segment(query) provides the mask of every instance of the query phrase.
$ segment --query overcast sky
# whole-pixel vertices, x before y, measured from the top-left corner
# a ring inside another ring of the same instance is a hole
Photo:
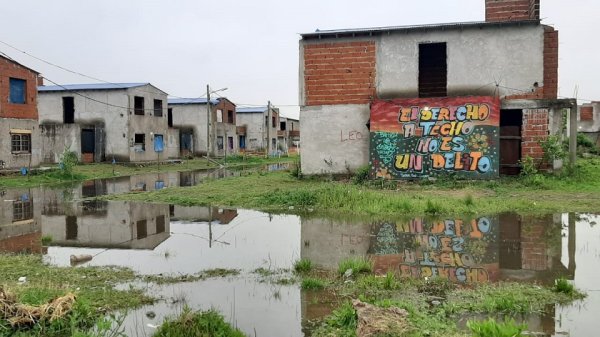
[[[229,88],[221,94],[239,105],[272,103],[280,106],[284,115],[298,117],[298,90],[298,34],[321,29],[354,28],[484,20],[484,0],[422,0],[418,1],[310,0],[297,1],[273,0],[234,1],[230,0],[101,0],[93,1],[71,0],[24,0],[14,1],[2,0],[0,20],[0,40],[40,58],[84,74],[112,82],[149,82],[172,95],[183,97],[197,97],[205,94],[207,83],[214,89]],[[600,0],[541,0],[541,16],[545,24],[552,25],[559,30],[559,96],[573,97],[577,86],[579,99],[600,100],[600,85],[595,83],[600,72],[597,16],[600,12]],[[0,43],[0,51],[41,73],[46,77],[61,84],[95,82],[87,78],[72,74],[36,60]]]

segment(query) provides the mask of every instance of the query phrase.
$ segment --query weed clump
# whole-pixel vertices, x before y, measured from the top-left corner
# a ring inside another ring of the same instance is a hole
[[[316,278],[304,278],[301,284],[301,288],[305,290],[317,290],[322,289],[326,286],[325,285],[324,281],[321,280]]]
[[[349,258],[341,261],[338,265],[338,273],[343,276],[348,270],[352,270],[352,274],[364,273],[368,273],[372,271],[373,264],[372,261],[367,258],[363,257],[357,257],[353,258]]]
[[[152,337],[170,337],[201,336],[240,337],[246,337],[239,329],[234,328],[228,323],[224,319],[220,314],[213,310],[194,312],[190,309],[186,307],[180,315],[175,319],[169,319],[164,322]]]
[[[356,170],[353,177],[352,176],[352,180],[355,184],[359,185],[363,184],[369,180],[370,172],[370,167],[369,165],[365,165]]]
[[[294,270],[299,273],[306,273],[311,271],[312,269],[312,261],[308,259],[304,259],[297,260],[294,264]]]
[[[554,291],[558,293],[563,293],[570,296],[574,294],[575,290],[574,286],[567,280],[566,279],[561,277],[561,278],[555,280],[555,284],[553,288]]]
[[[485,321],[468,321],[467,326],[471,331],[473,333],[473,337],[519,337],[524,336],[520,333],[525,329],[526,329],[526,325],[522,324],[519,325],[514,322],[514,320],[506,320],[503,322],[497,322],[491,318]]]

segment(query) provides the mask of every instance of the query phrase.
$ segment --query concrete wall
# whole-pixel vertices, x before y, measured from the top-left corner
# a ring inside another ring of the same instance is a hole
[[[583,133],[595,143],[600,147],[600,102],[592,102],[592,103],[583,105],[578,107],[578,126],[579,132]]]
[[[0,169],[16,169],[30,166],[34,167],[39,165],[41,160],[42,155],[40,139],[40,132],[37,120],[8,118],[0,118]],[[11,151],[11,129],[19,129],[31,131],[31,153],[13,154]]]
[[[377,55],[377,94],[379,98],[403,98],[418,97],[419,43],[445,42],[447,46],[447,84],[448,96],[481,95],[479,96],[498,94],[502,96],[514,93],[514,89],[496,88],[494,81],[505,87],[521,90],[532,89],[535,82],[543,86],[543,64],[544,30],[542,26],[526,26],[522,27],[489,28],[439,31],[419,31],[383,36],[378,44]]]
[[[300,113],[300,127],[302,131],[302,136],[300,142],[302,150],[301,170],[304,174],[346,173],[348,169],[354,170],[368,163],[369,137],[369,131],[366,126],[370,114],[369,105],[342,105],[302,107]]]
[[[237,113],[237,126],[246,126],[246,150],[252,151],[261,150],[266,150],[268,144],[267,139],[267,127],[265,124],[265,119],[267,114],[266,110],[262,113]],[[271,117],[276,116],[277,121],[275,127],[272,126],[272,121],[269,121],[269,139],[277,139],[277,132],[279,129],[279,121],[277,109],[273,109]]]
[[[167,135],[165,139],[165,152],[161,156],[161,160],[162,157],[171,159],[172,158],[180,158],[180,129],[168,128]]]
[[[132,109],[129,110],[129,126],[128,130],[129,150],[129,157],[131,161],[150,161],[158,159],[158,153],[154,151],[154,135],[162,135],[164,144],[166,148],[168,138],[167,113],[167,94],[150,85],[147,85],[139,87],[131,88],[127,90],[129,102],[129,107],[133,108],[135,96],[144,97],[145,111],[144,115],[136,115]],[[145,134],[145,150],[140,152],[139,147],[134,146],[134,140],[135,134],[141,134]],[[162,100],[162,116],[155,116],[153,109],[155,99]],[[160,157],[162,158],[167,157],[161,152]]]
[[[65,149],[69,149],[77,153],[79,159],[81,160],[81,127],[77,124],[43,124],[39,126],[41,137],[41,144],[42,162],[47,163],[57,163],[61,161],[61,156]]]
[[[184,128],[193,130],[193,151],[195,155],[205,155],[207,151],[207,120],[206,105],[200,104],[172,104],[168,107],[172,109],[173,123],[173,127],[178,128]]]
[[[68,92],[39,92],[38,107],[40,118],[40,124],[64,124],[62,97],[74,97],[75,116],[74,123],[84,127],[101,127],[104,131],[103,138],[105,142],[104,146],[105,158],[111,161],[113,157],[118,161],[150,161],[158,159],[153,149],[153,138],[150,133],[163,135],[165,142],[167,138],[167,95],[151,85],[147,85],[139,87],[117,90],[84,90],[80,93],[86,97]],[[136,153],[133,143],[135,133],[145,133],[145,151]],[[145,110],[145,115],[134,115],[134,96],[144,96]],[[153,116],[153,99],[163,99],[163,117]],[[77,145],[78,139],[64,140],[64,143],[79,147],[70,149],[80,155],[82,146]],[[64,136],[77,136],[71,133]]]

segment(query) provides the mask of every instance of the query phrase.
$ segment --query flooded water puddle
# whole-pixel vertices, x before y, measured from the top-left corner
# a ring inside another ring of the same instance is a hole
[[[405,276],[420,278],[439,276],[463,284],[509,280],[551,285],[557,277],[565,277],[589,295],[585,300],[566,306],[557,305],[548,309],[546,315],[525,317],[531,331],[542,331],[548,335],[591,336],[600,328],[596,315],[600,310],[600,215],[559,214],[533,217],[505,214],[491,216],[419,218],[396,221],[372,221],[344,220],[314,216],[276,215],[254,211],[205,207],[186,207],[163,204],[79,200],[90,194],[118,193],[141,185],[131,176],[126,182],[109,181],[91,184],[68,189],[17,189],[5,191],[0,200],[0,250],[4,252],[29,252],[43,255],[46,262],[58,266],[71,266],[71,256],[89,255],[93,258],[80,266],[102,266],[115,265],[128,267],[143,275],[188,275],[216,268],[241,270],[237,275],[192,282],[161,285],[143,283],[149,293],[163,300],[131,312],[124,323],[129,335],[149,335],[165,316],[176,315],[185,304],[194,309],[216,308],[231,322],[249,335],[268,336],[309,336],[309,321],[321,318],[330,312],[331,307],[317,300],[324,295],[300,290],[299,285],[268,282],[253,270],[260,268],[270,270],[291,269],[296,259],[305,258],[322,268],[337,269],[338,262],[351,256],[367,256],[373,260],[375,271],[382,274],[391,269]],[[146,179],[146,188],[158,186]]]

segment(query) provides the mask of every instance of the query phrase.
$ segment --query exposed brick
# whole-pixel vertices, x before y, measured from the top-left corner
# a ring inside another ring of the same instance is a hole
[[[486,21],[496,22],[499,21],[515,21],[522,20],[539,19],[539,0],[485,0],[486,17]]]
[[[354,41],[352,42],[345,42],[310,44],[304,45],[304,80],[306,99],[306,105],[347,104],[358,103],[368,103],[376,93],[374,87],[376,54],[374,41]]]
[[[38,120],[37,99],[37,95],[38,73],[7,58],[0,56],[0,103],[0,118],[34,119]],[[18,78],[26,81],[25,104],[13,104],[9,103],[10,85],[10,78]]]
[[[593,121],[594,117],[593,115],[594,109],[592,105],[588,105],[590,106],[584,106],[580,107],[580,120],[583,121]]]

